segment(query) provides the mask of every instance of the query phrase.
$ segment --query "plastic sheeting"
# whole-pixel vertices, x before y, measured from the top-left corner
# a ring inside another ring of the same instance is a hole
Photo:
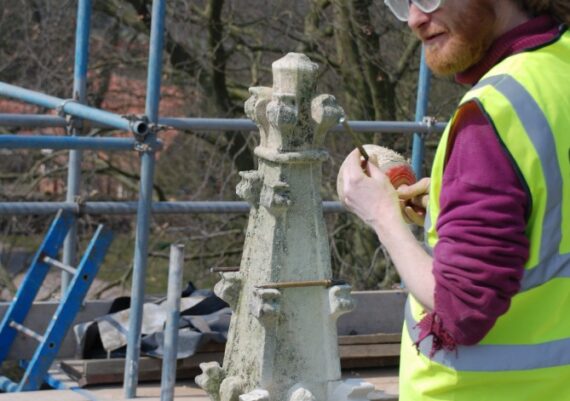
[[[190,282],[188,286],[182,293],[181,301],[177,358],[185,358],[199,351],[201,347],[210,342],[225,343],[232,312],[226,303],[209,290],[197,290]],[[89,322],[76,325],[74,330],[78,346],[78,358],[121,357],[125,355],[130,314],[130,298],[118,298],[113,304],[108,314]],[[166,308],[166,299],[161,299],[154,302],[148,302],[143,305],[143,313],[141,347],[141,354],[161,358],[163,354],[164,329],[168,312]]]

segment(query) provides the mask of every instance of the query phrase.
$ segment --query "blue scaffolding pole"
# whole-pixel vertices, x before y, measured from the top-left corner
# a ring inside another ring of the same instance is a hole
[[[136,139],[126,138],[86,137],[38,135],[22,135],[0,134],[0,149],[46,149],[61,150],[65,149],[78,150],[96,150],[119,151],[135,150],[137,143]],[[67,199],[68,202],[74,202],[75,198]]]
[[[160,126],[181,130],[188,130],[204,132],[247,131],[258,131],[257,127],[251,120],[245,119],[203,118],[193,118],[159,117],[158,122]],[[349,121],[351,128],[356,132],[394,133],[402,134],[425,133],[442,133],[447,123],[437,123],[433,124],[422,121],[416,122],[390,121]],[[24,114],[0,114],[0,127],[32,127],[36,128],[57,127],[67,127],[67,121],[60,116]],[[341,133],[345,131],[344,127],[340,124],[330,129],[330,133]],[[102,123],[92,123],[91,127],[102,128],[114,128]]]
[[[26,89],[13,85],[4,82],[0,82],[0,95],[43,107],[56,110],[61,113],[100,123],[113,128],[131,132],[138,136],[143,136],[147,134],[150,128],[148,124],[144,118],[129,118],[106,111],[80,104],[74,99],[63,99]]]
[[[143,151],[141,157],[141,173],[138,210],[133,275],[131,295],[131,302],[124,381],[124,391],[126,399],[135,398],[138,381],[138,365],[140,354],[142,319],[147,261],[148,237],[149,237],[155,160],[155,150],[152,145],[156,140],[156,130],[150,129],[144,143],[150,145],[147,151]],[[150,125],[157,126],[160,96],[165,8],[165,0],[154,0],[152,10],[146,104],[145,109]]]
[[[415,119],[417,123],[421,123],[428,128],[433,125],[431,122],[425,120],[429,99],[430,84],[431,78],[431,73],[426,63],[425,56],[425,50],[422,46],[417,98]],[[416,132],[413,137],[412,160],[412,168],[417,178],[420,179],[423,175],[423,171],[422,167],[425,153],[425,132]],[[439,127],[442,131],[445,126],[443,123],[443,127]]]
[[[108,202],[103,201],[99,202],[0,202],[0,216],[27,215],[51,215],[60,210],[68,211],[78,215],[133,215],[138,213],[138,201]],[[208,214],[212,213],[245,214],[249,213],[250,207],[247,202],[239,201],[178,201],[176,202],[152,202],[151,207],[151,214]],[[322,205],[324,213],[341,213],[346,211],[339,201],[324,201]]]
[[[87,72],[88,64],[91,11],[91,0],[79,0],[78,6],[75,51],[74,81],[72,98],[82,104],[86,103]],[[82,153],[78,150],[70,150],[69,155],[67,185],[66,201],[71,202],[75,200],[80,193],[81,167]],[[76,265],[77,252],[77,220],[75,219],[71,225],[63,245],[63,263],[67,265]],[[61,271],[61,297],[64,297],[72,275],[65,271]],[[82,122],[71,121],[79,124],[71,124],[71,135],[76,136],[82,134]]]

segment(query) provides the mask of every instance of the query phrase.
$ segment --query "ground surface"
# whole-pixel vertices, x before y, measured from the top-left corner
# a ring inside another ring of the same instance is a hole
[[[120,401],[125,400],[123,388],[119,386],[107,386],[103,387],[92,387],[75,391],[69,390],[52,390],[35,392],[0,394],[0,401]],[[344,372],[343,378],[357,378],[365,380],[375,385],[376,391],[370,396],[372,400],[397,401],[398,385],[397,369],[389,368],[387,369],[366,369]],[[191,381],[178,382],[175,392],[175,401],[208,401],[209,399],[204,391],[199,388]],[[137,398],[144,401],[160,401],[160,384],[145,384],[138,385]]]

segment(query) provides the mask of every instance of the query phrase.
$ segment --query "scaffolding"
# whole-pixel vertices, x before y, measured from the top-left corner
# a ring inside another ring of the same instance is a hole
[[[124,393],[126,398],[135,398],[137,390],[145,275],[151,214],[246,213],[250,210],[247,202],[152,202],[152,193],[156,153],[162,146],[158,136],[159,128],[165,126],[180,130],[219,131],[256,131],[257,127],[249,119],[192,118],[158,117],[161,82],[163,39],[166,0],[153,0],[147,79],[145,114],[141,116],[122,116],[86,105],[86,92],[92,0],[78,0],[73,92],[71,98],[63,99],[0,82],[0,95],[57,111],[58,115],[0,114],[0,126],[17,126],[23,128],[63,127],[68,129],[70,136],[23,136],[0,133],[0,149],[69,149],[66,201],[62,202],[0,202],[0,215],[54,214],[61,209],[77,214],[136,215],[136,229],[131,296],[131,316],[127,341],[127,352],[125,364]],[[135,151],[141,154],[138,202],[84,202],[79,199],[81,176],[81,155],[82,150],[123,151]],[[425,146],[424,139],[427,134],[443,132],[445,125],[426,117],[430,84],[430,75],[422,52],[419,75],[415,122],[381,121],[351,121],[350,125],[356,132],[399,132],[413,135],[412,166],[416,176],[420,178]],[[80,137],[84,121],[88,121],[91,126],[117,129],[131,133],[133,138]],[[76,259],[77,223],[73,222],[64,244],[63,263],[72,266]],[[337,213],[345,211],[339,202],[325,201],[323,205],[325,213]],[[69,273],[63,271],[61,287],[63,293],[69,284]],[[344,132],[344,127],[339,124],[331,132]]]

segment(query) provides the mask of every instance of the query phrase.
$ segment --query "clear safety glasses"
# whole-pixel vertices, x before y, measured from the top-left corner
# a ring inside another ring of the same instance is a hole
[[[384,0],[384,2],[390,9],[393,13],[399,20],[404,22],[408,21],[409,17],[409,8],[412,3],[417,7],[424,13],[431,13],[437,10],[444,2],[444,0]]]

